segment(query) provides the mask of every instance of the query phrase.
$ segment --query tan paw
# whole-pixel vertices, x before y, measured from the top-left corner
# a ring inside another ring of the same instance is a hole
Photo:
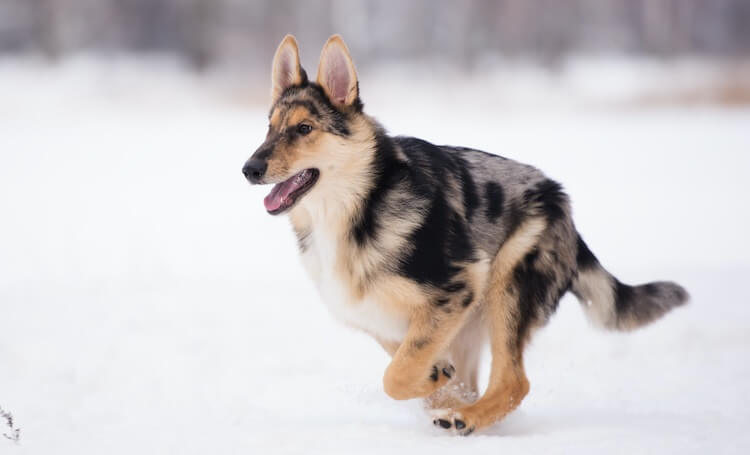
[[[461,412],[451,409],[440,409],[432,411],[433,424],[436,426],[449,431],[454,434],[465,436],[469,435],[477,429],[478,425],[469,418],[465,417]]]

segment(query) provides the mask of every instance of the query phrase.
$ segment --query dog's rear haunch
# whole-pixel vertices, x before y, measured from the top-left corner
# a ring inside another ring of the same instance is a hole
[[[607,329],[630,330],[650,322],[687,300],[687,292],[675,283],[658,282],[637,286],[624,285],[604,269],[578,234],[572,220],[569,199],[560,186],[534,167],[480,151],[462,147],[438,146],[412,137],[390,137],[375,120],[363,112],[356,71],[347,48],[340,36],[331,37],[322,50],[317,76],[312,82],[300,65],[298,46],[293,36],[285,37],[275,55],[272,73],[272,100],[267,137],[242,170],[252,184],[275,184],[263,202],[269,214],[287,213],[297,237],[304,264],[334,316],[372,335],[393,357],[383,379],[386,393],[395,399],[426,398],[437,426],[464,435],[496,422],[518,406],[530,388],[523,366],[523,351],[534,329],[545,325],[564,293],[571,290],[580,300],[591,320]],[[478,399],[477,376],[480,347],[488,339],[492,355],[491,376],[487,390]]]

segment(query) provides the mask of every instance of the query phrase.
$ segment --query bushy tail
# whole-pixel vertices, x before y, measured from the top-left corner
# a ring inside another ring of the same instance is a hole
[[[578,272],[573,282],[571,290],[582,303],[590,320],[595,324],[611,330],[631,330],[647,324],[659,318],[671,309],[687,302],[689,296],[684,288],[674,282],[655,282],[634,286],[623,284],[603,268],[579,235],[577,260]]]

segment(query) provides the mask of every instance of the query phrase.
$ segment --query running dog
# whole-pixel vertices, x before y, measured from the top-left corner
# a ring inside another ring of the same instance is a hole
[[[276,51],[272,71],[272,101],[267,138],[242,168],[251,184],[274,184],[263,205],[270,215],[288,214],[304,264],[334,317],[373,336],[392,357],[383,377],[385,393],[397,400],[426,397],[435,425],[464,436],[494,423],[516,408],[528,393],[530,387],[524,370],[523,351],[534,330],[546,324],[565,292],[576,294],[590,320],[606,329],[628,331],[650,323],[688,300],[687,291],[673,282],[656,282],[635,286],[625,285],[605,270],[577,232],[572,219],[569,199],[560,185],[532,166],[470,148],[435,145],[414,137],[391,137],[375,119],[364,113],[355,67],[343,38],[334,34],[322,48],[316,80],[311,81],[301,66],[296,38],[287,34]],[[491,347],[492,360],[490,382],[482,397],[478,395],[477,374],[481,346],[487,339]]]

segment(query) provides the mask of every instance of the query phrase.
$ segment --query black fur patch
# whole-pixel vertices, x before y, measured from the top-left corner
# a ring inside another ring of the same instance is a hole
[[[474,293],[470,291],[464,298],[462,302],[462,306],[465,308],[469,306],[472,302],[474,299]]]
[[[453,263],[468,260],[473,254],[467,233],[457,214],[449,208],[442,193],[438,193],[433,201],[429,211],[422,224],[411,236],[410,242],[414,247],[413,251],[404,259],[401,270],[406,276],[420,283],[425,283],[440,287],[449,281],[460,269]]]
[[[561,185],[553,180],[546,179],[524,193],[524,199],[527,204],[541,208],[543,214],[547,219],[550,224],[565,217],[568,200],[567,196],[564,192]]]
[[[536,316],[536,310],[540,304],[546,300],[550,281],[548,277],[536,270],[534,264],[538,256],[538,251],[533,251],[525,256],[521,263],[517,265],[514,271],[514,282],[518,289],[518,313],[516,321],[516,337],[515,341],[516,347],[520,348],[522,342],[532,322]]]
[[[450,298],[446,297],[439,297],[435,302],[436,305],[439,306],[443,306],[449,303],[450,302]]]
[[[454,264],[462,262],[470,262],[475,260],[468,227],[462,217],[448,205],[445,194],[440,183],[445,181],[448,174],[456,175],[459,165],[452,155],[428,142],[413,138],[396,138],[396,141],[410,160],[409,175],[411,183],[410,189],[416,194],[430,201],[426,215],[421,224],[410,236],[410,243],[414,249],[402,259],[400,271],[403,275],[420,283],[441,287],[445,286],[461,268]]]
[[[492,222],[494,222],[502,215],[504,202],[504,193],[501,186],[499,184],[490,181],[485,184],[485,196],[487,204],[486,213],[487,218]]]
[[[408,172],[405,164],[397,159],[393,142],[382,132],[376,136],[375,159],[372,172],[375,177],[374,185],[367,196],[358,218],[354,224],[351,232],[357,244],[361,247],[370,239],[375,237],[380,226],[378,220],[379,210],[382,205],[387,194],[406,178]]]
[[[628,312],[630,308],[635,302],[635,289],[631,286],[621,283],[619,280],[615,280],[615,304],[616,314],[620,315]]]
[[[660,288],[658,284],[654,283],[648,283],[641,286],[641,287],[646,294],[652,297],[655,297],[660,295]]]
[[[480,205],[480,200],[474,180],[470,172],[469,163],[461,158],[457,158],[457,163],[459,167],[461,176],[461,184],[465,213],[467,221],[471,221],[472,218],[475,211]]]
[[[252,156],[253,159],[265,160],[267,158],[271,155],[275,148],[275,139],[274,142],[270,144],[267,140]]]
[[[453,282],[455,283],[450,283],[442,288],[444,289],[444,290],[449,293],[454,293],[463,290],[466,286],[464,282]]]
[[[475,262],[474,252],[470,242],[469,233],[466,226],[456,212],[451,212],[451,220],[449,224],[449,230],[447,244],[447,251],[450,258],[455,262]]]
[[[594,268],[598,266],[599,264],[598,260],[590,250],[579,234],[577,240],[577,257],[576,255],[577,265],[579,270],[589,270]]]
[[[518,311],[516,323],[516,332],[515,347],[520,348],[531,326],[545,315],[549,315],[555,308],[559,300],[569,287],[569,280],[562,287],[558,284],[552,272],[543,270],[538,250],[534,250],[526,255],[522,261],[516,267],[513,273],[514,279],[513,283],[518,293]]]

